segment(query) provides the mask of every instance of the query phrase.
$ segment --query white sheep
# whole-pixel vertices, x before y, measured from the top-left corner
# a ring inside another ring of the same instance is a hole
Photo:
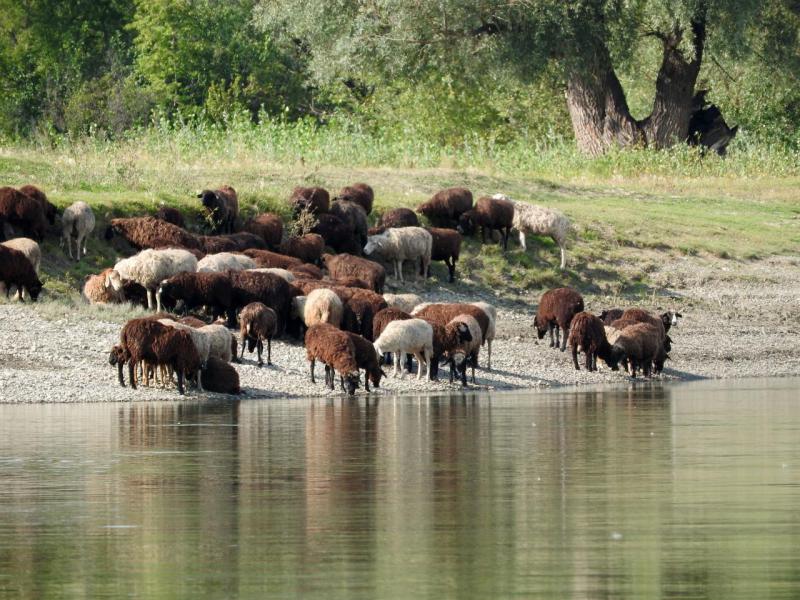
[[[243,255],[227,252],[212,254],[207,255],[198,261],[197,272],[224,272],[230,270],[247,270],[257,268],[255,261],[251,258]]]
[[[398,309],[408,313],[412,312],[414,308],[422,303],[422,299],[418,295],[409,293],[403,294],[392,294],[388,293],[383,295],[383,297],[389,307]]]
[[[494,306],[485,302],[473,302],[472,305],[476,306],[485,312],[489,321],[485,338],[483,341],[487,343],[487,369],[491,369],[491,361],[492,343],[496,335],[496,330],[497,312]]]
[[[475,383],[475,366],[477,362],[478,353],[483,342],[482,333],[480,326],[476,319],[470,315],[465,314],[461,314],[452,319],[448,324],[459,323],[464,323],[469,329],[472,340],[461,344],[453,355],[453,360],[457,370],[461,370],[462,384],[466,384],[466,369],[468,359],[472,369],[472,383]],[[492,322],[490,317],[490,328]]]
[[[167,326],[186,331],[190,336],[201,359],[201,364],[197,371],[197,383],[199,391],[203,391],[201,376],[201,370],[205,368],[210,355],[211,347],[211,334],[202,330],[202,328],[196,329],[190,326],[179,323],[171,319],[166,318],[164,319],[158,319],[160,323]]]
[[[403,282],[402,263],[406,260],[411,260],[414,268],[415,280],[418,276],[419,271],[426,274],[431,261],[432,235],[422,227],[388,228],[384,233],[368,237],[368,241],[364,248],[365,254],[369,255],[373,254],[383,259],[393,261],[395,277]],[[421,264],[418,268],[417,261]]]
[[[78,201],[64,209],[62,216],[62,234],[61,247],[66,242],[68,253],[71,260],[73,258],[71,246],[72,239],[75,238],[76,250],[76,261],[80,261],[81,255],[81,245],[83,249],[84,256],[87,252],[86,247],[86,240],[89,234],[94,230],[95,224],[95,217],[92,210],[86,202]]]
[[[263,267],[261,268],[256,268],[248,269],[246,270],[254,272],[271,273],[281,277],[289,283],[291,283],[296,280],[296,276],[289,271],[285,269],[279,268],[273,268]]]
[[[560,248],[561,256],[560,268],[564,269],[566,265],[566,241],[571,226],[568,218],[559,211],[541,206],[514,200],[503,194],[495,194],[492,198],[510,200],[514,205],[513,227],[519,232],[520,245],[526,251],[526,233],[551,237]]]
[[[37,242],[28,238],[16,238],[1,243],[3,246],[20,251],[26,257],[33,267],[37,275],[40,273],[41,257],[41,250]],[[16,299],[21,301],[23,297],[23,290],[19,286],[16,293]],[[0,293],[5,293],[5,285],[0,282]]]
[[[196,271],[198,262],[195,256],[190,251],[179,249],[146,249],[131,257],[118,261],[114,268],[119,274],[123,280],[133,281],[141,285],[147,290],[148,308],[161,311],[161,305],[160,298],[156,298],[155,292],[161,282],[179,273]]]
[[[227,362],[231,362],[233,355],[232,345],[233,343],[233,333],[224,325],[216,322],[212,324],[197,328],[197,330],[202,332],[208,335],[210,339],[210,346],[209,357],[215,357]]]
[[[388,352],[394,353],[395,361],[395,376],[401,375],[401,358],[407,354],[413,354],[418,362],[417,380],[422,377],[422,364],[426,365],[427,369],[426,378],[430,378],[430,363],[433,352],[433,328],[429,323],[421,319],[396,320],[389,323],[374,344],[378,356],[382,356]]]
[[[310,292],[307,296],[299,296],[292,299],[292,317],[301,319],[307,328],[318,323],[328,323],[338,328],[341,324],[344,310],[342,301],[331,289],[320,288]]]

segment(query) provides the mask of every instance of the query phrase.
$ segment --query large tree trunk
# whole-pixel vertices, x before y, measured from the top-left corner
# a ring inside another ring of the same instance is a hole
[[[624,147],[636,145],[664,148],[686,141],[695,85],[701,62],[705,35],[704,21],[700,18],[692,27],[694,56],[687,59],[679,47],[682,33],[677,30],[669,35],[658,35],[664,45],[664,52],[656,83],[656,93],[652,114],[640,121],[635,120],[630,113],[623,89],[613,68],[607,48],[603,44],[594,45],[591,56],[579,67],[573,69],[568,76],[566,94],[568,106],[578,147],[582,151],[592,156],[600,155],[611,147]]]

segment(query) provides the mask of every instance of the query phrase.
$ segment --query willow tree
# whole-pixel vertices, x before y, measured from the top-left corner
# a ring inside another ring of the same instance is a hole
[[[796,40],[798,3],[793,0],[499,0],[262,0],[256,12],[257,23],[266,31],[282,35],[308,51],[312,72],[320,79],[364,80],[401,77],[428,81],[431,71],[454,77],[506,72],[523,81],[533,80],[549,64],[556,63],[563,79],[566,100],[579,149],[596,156],[612,146],[645,145],[661,149],[686,139],[693,98],[700,68],[709,49],[724,55],[740,55],[751,50],[753,34],[772,35],[764,24],[770,20],[785,24],[782,13],[795,20],[787,36]],[[649,115],[639,120],[632,115],[618,73],[619,66],[633,60],[644,39],[660,45],[661,58],[654,84],[654,101]]]

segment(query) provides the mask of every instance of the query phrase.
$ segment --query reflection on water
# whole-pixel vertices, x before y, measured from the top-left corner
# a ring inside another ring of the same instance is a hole
[[[800,592],[800,380],[642,384],[628,389],[373,400],[328,400],[179,404],[0,406],[0,597],[156,597],[485,598],[517,596],[545,598],[797,598]]]

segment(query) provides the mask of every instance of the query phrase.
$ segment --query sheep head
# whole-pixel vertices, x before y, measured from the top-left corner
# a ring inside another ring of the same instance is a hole
[[[379,255],[384,254],[387,248],[390,244],[390,242],[387,231],[382,234],[370,236],[369,235],[367,243],[364,247],[364,254],[370,255],[374,253]]]
[[[348,395],[353,396],[360,383],[360,376],[358,371],[354,372],[356,373],[351,373],[344,375],[344,380]]]
[[[475,231],[475,225],[473,215],[474,211],[470,210],[463,213],[459,218],[459,223],[457,227],[457,231],[463,235],[472,235]]]
[[[111,269],[107,274],[105,278],[104,285],[105,288],[112,288],[116,292],[122,291],[123,284],[121,276],[117,270]]]
[[[540,323],[536,315],[534,318],[534,327],[536,330],[538,339],[543,339],[548,330],[546,323]]]
[[[42,283],[37,277],[32,285],[27,286],[28,291],[33,302],[36,302],[41,291],[43,287]],[[22,295],[20,295],[20,300],[22,300]]]

